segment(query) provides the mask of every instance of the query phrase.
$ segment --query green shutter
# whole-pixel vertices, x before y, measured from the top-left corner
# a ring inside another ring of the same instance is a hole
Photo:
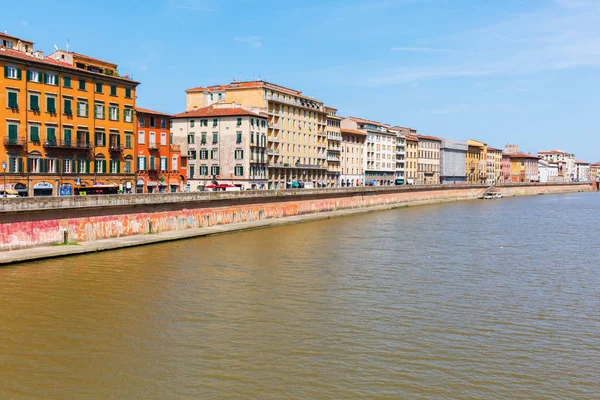
[[[84,117],[88,117],[89,115],[89,103],[87,102],[85,102],[85,113]]]
[[[8,133],[9,141],[12,143],[16,144],[18,139],[18,126],[14,124],[10,124],[9,126],[8,124]]]
[[[36,95],[31,94],[30,97],[30,109],[33,111],[39,111],[39,97]]]
[[[120,163],[117,159],[116,163],[117,165],[117,173],[120,173]]]
[[[18,162],[17,160],[18,166],[18,172],[23,172],[24,168],[23,167],[23,158],[19,157],[17,158]]]
[[[56,130],[54,127],[51,127],[47,128],[47,141],[56,142]]]
[[[64,137],[64,144],[67,146],[71,146],[71,129],[64,129],[63,133]]]
[[[116,108],[116,121],[119,121],[120,117],[120,110],[117,106]]]
[[[22,70],[19,68],[17,68],[17,79],[20,80],[22,79]]]
[[[42,81],[45,85],[48,81],[47,78],[47,74],[45,73],[43,73],[42,76]]]
[[[56,108],[55,104],[56,100],[54,97],[47,97],[47,112],[50,113],[56,113]]]
[[[8,66],[5,66],[4,69],[4,77],[7,78],[8,78]]]
[[[8,95],[8,107],[12,109],[18,109],[18,97],[16,92],[9,92]]]
[[[67,115],[72,115],[72,109],[71,105],[72,103],[70,99],[64,99],[64,114]]]
[[[64,77],[63,80],[63,86],[66,88],[70,88],[71,86],[71,78],[69,77]]]
[[[37,126],[31,126],[30,129],[30,141],[35,143],[39,143],[40,141],[39,131],[39,127]]]

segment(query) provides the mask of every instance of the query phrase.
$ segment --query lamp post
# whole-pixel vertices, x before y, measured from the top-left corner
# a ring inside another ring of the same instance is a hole
[[[2,162],[3,176],[4,185],[3,189],[4,189],[3,193],[3,197],[7,197],[6,186],[6,171],[7,163],[4,161]]]

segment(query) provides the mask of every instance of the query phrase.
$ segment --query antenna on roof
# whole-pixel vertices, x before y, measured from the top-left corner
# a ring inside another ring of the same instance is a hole
[[[57,45],[55,43],[54,46],[55,51],[58,51],[59,49]]]
[[[67,39],[66,44],[66,50],[68,53],[70,45],[69,40],[70,39]]]

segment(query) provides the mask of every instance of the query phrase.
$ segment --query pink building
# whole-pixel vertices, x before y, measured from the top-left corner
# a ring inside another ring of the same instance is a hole
[[[502,183],[507,183],[511,182],[511,160],[509,155],[505,153],[502,155],[501,170],[501,179],[500,179]]]

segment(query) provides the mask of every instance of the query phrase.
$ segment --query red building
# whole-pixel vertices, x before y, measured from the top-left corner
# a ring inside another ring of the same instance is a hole
[[[136,123],[137,131],[135,136],[136,172],[136,193],[153,193],[182,192],[186,183],[187,158],[181,156],[181,150],[179,145],[173,144],[173,138],[170,132],[171,120],[171,115],[146,109],[136,108]]]
[[[511,181],[511,160],[509,154],[503,153],[502,157],[501,168],[501,182],[506,183],[512,182]]]

